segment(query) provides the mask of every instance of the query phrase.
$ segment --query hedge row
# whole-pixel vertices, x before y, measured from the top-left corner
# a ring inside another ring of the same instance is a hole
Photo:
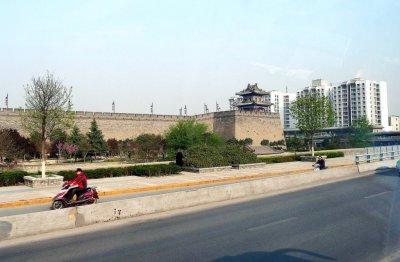
[[[303,156],[309,156],[312,154],[308,153],[306,154],[290,155],[276,156],[264,157],[260,157],[259,160],[268,164],[277,163],[289,162],[300,161],[300,157]],[[315,152],[316,157],[317,156],[327,156],[327,158],[331,158],[344,157],[344,152],[340,151],[319,151]]]
[[[190,167],[202,168],[209,167],[227,166],[239,164],[246,164],[260,162],[257,158],[256,155],[244,146],[235,144],[227,144],[219,146],[212,146],[204,144],[199,144],[201,145],[196,145],[188,149],[184,154],[184,165]]]
[[[178,174],[182,169],[174,163],[164,164],[142,165],[138,165],[125,167],[109,168],[89,169],[84,171],[88,178],[89,179],[105,178],[109,177],[132,176],[148,176],[146,177],[155,176],[164,176],[174,174]],[[61,171],[56,174],[64,177],[64,180],[68,180],[72,179],[75,175],[75,171]]]
[[[84,171],[89,179],[93,179],[110,177],[129,176],[164,176],[174,174],[178,174],[182,169],[174,163],[168,164],[141,165],[117,168],[104,168],[84,170]],[[24,182],[23,177],[32,174],[24,171],[5,171],[0,173],[0,186],[10,186],[20,184]],[[75,171],[59,171],[57,175],[63,176],[65,181],[70,180],[75,176]]]
[[[0,170],[0,187],[3,186],[10,186],[20,184],[24,182],[24,181],[23,177],[29,175],[29,173],[24,171],[14,170],[16,171],[7,171],[1,172]]]

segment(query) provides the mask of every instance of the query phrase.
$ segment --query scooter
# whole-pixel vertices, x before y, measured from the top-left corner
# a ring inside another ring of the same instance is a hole
[[[67,182],[65,182],[62,187],[61,191],[54,197],[52,202],[51,209],[60,209],[70,207],[96,203],[99,197],[97,192],[96,187],[87,187],[85,191],[86,192],[81,193],[76,200],[77,201],[68,201],[66,198],[67,192],[76,186],[71,185]]]

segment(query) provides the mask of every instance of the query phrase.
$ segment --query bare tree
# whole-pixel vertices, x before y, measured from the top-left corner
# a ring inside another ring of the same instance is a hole
[[[32,82],[25,87],[26,96],[25,101],[26,109],[22,116],[22,126],[30,133],[36,133],[40,134],[41,151],[42,159],[42,169],[41,171],[42,177],[45,177],[46,149],[46,142],[56,130],[62,130],[70,128],[73,122],[73,114],[71,111],[71,107],[72,87],[68,88],[63,85],[61,81],[55,79],[51,73],[47,72],[43,76],[33,77]]]

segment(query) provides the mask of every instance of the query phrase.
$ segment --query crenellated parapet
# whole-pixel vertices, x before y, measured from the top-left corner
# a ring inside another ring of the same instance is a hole
[[[88,131],[92,120],[95,119],[104,134],[105,138],[114,138],[119,139],[134,138],[143,133],[164,134],[168,131],[169,127],[180,120],[187,119],[194,119],[199,122],[207,125],[209,130],[216,132],[225,138],[232,138],[243,139],[248,137],[253,139],[254,143],[258,144],[264,139],[274,141],[283,139],[283,130],[279,118],[279,114],[262,111],[230,110],[232,111],[222,111],[188,116],[180,115],[137,114],[133,113],[117,113],[105,112],[75,111],[75,120],[76,124],[84,134]],[[25,109],[13,108],[2,108],[0,111],[0,128],[12,128],[17,130],[24,134],[21,125],[21,113],[25,112]]]

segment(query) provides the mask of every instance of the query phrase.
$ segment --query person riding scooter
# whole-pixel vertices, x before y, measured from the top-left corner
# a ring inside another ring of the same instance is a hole
[[[80,194],[84,193],[87,188],[87,178],[85,174],[82,170],[83,169],[78,168],[76,171],[76,173],[75,177],[71,180],[66,183],[70,186],[66,198],[70,202],[74,195],[78,196],[77,197],[77,199],[80,195]]]

